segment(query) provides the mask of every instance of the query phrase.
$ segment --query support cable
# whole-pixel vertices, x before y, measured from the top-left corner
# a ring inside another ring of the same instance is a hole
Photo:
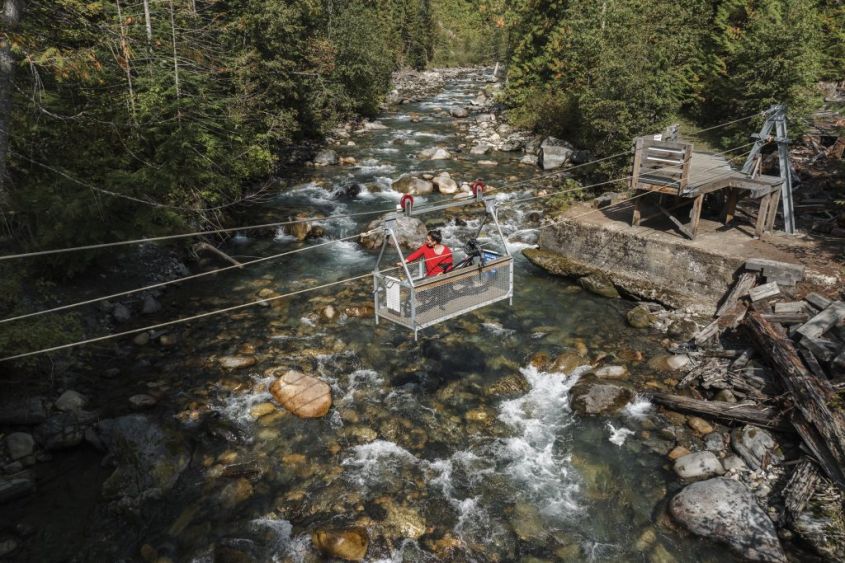
[[[119,246],[155,242],[200,236],[274,227],[326,220],[381,214],[393,211],[393,208],[384,210],[341,215],[330,217],[312,217],[296,220],[201,231],[179,234],[104,243],[0,256],[0,261],[22,258],[115,247]],[[218,210],[241,202],[240,201],[208,209],[194,209],[157,203],[99,188],[46,165],[15,152],[15,155],[47,169],[85,187],[111,196],[120,197],[140,203],[157,207],[179,209],[194,212]],[[503,188],[511,188],[536,182],[564,174],[575,169],[599,163],[630,154],[629,150],[612,155],[523,180],[502,185]],[[757,113],[746,117],[716,125],[693,133],[701,133],[750,119],[761,114]]]
[[[98,302],[164,287],[189,280],[196,279],[235,269],[240,269],[244,267],[298,253],[361,237],[373,233],[370,231],[345,237],[268,256],[241,263],[178,278],[112,294],[39,311],[20,315],[0,320],[0,324],[66,310]]]
[[[282,295],[261,299],[246,303],[161,323],[141,328],[84,340],[6,357],[0,358],[0,363],[67,349],[83,345],[110,340],[121,337],[184,323],[258,305],[272,302],[289,297],[340,285],[370,277],[372,273],[346,278],[341,280],[290,292]],[[559,224],[566,220],[570,220],[600,211],[607,210],[607,207],[602,209],[594,209],[574,217],[568,218],[539,227],[538,230]],[[607,206],[614,207],[626,203],[649,194],[652,192],[645,192]],[[387,272],[402,269],[395,267],[383,271]]]

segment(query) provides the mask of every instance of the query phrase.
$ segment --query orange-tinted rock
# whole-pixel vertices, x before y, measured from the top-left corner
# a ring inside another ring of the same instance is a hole
[[[271,384],[269,390],[276,400],[292,413],[301,418],[323,417],[331,407],[332,402],[330,386],[317,378],[296,371],[290,370]]]

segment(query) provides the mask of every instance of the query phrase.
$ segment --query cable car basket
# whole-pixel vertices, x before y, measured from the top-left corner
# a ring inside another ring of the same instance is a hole
[[[386,232],[379,260],[374,271],[374,302],[376,323],[384,319],[413,330],[416,339],[419,330],[505,299],[512,300],[513,290],[513,258],[508,251],[498,221],[493,201],[483,199],[479,190],[476,197],[466,202],[443,204],[416,210],[405,209],[407,215],[419,214],[437,209],[478,202],[485,203],[486,211],[493,220],[502,243],[503,253],[476,246],[473,241],[467,245],[469,257],[449,272],[434,276],[424,276],[422,261],[414,274],[406,264],[401,270],[391,269],[389,273],[380,271],[379,267],[389,239],[401,256],[401,251],[393,229],[395,217],[387,219],[385,225]]]

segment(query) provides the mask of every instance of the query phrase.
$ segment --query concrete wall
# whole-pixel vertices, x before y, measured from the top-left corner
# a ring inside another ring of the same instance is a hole
[[[576,277],[603,272],[622,292],[638,298],[656,301],[672,307],[691,307],[703,313],[712,313],[733,282],[735,273],[744,265],[745,258],[718,253],[689,245],[686,241],[671,242],[655,239],[651,230],[632,230],[628,226],[615,223],[597,225],[569,220],[554,227],[542,230],[538,249],[527,249],[523,252],[529,260],[555,274]]]

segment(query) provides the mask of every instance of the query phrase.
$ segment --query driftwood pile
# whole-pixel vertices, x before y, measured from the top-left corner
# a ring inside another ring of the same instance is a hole
[[[800,512],[813,490],[825,477],[845,492],[845,404],[840,396],[845,390],[845,303],[813,292],[798,300],[791,295],[792,288],[803,279],[803,266],[752,258],[722,303],[713,321],[695,334],[690,344],[690,355],[696,359],[696,365],[678,384],[684,395],[653,394],[654,401],[672,409],[708,416],[729,422],[743,422],[783,432],[798,433],[804,453],[783,493],[787,511],[794,515]],[[724,349],[718,336],[727,331],[735,331],[724,336],[745,337],[753,346]],[[750,367],[749,362],[756,357],[767,367]]]

